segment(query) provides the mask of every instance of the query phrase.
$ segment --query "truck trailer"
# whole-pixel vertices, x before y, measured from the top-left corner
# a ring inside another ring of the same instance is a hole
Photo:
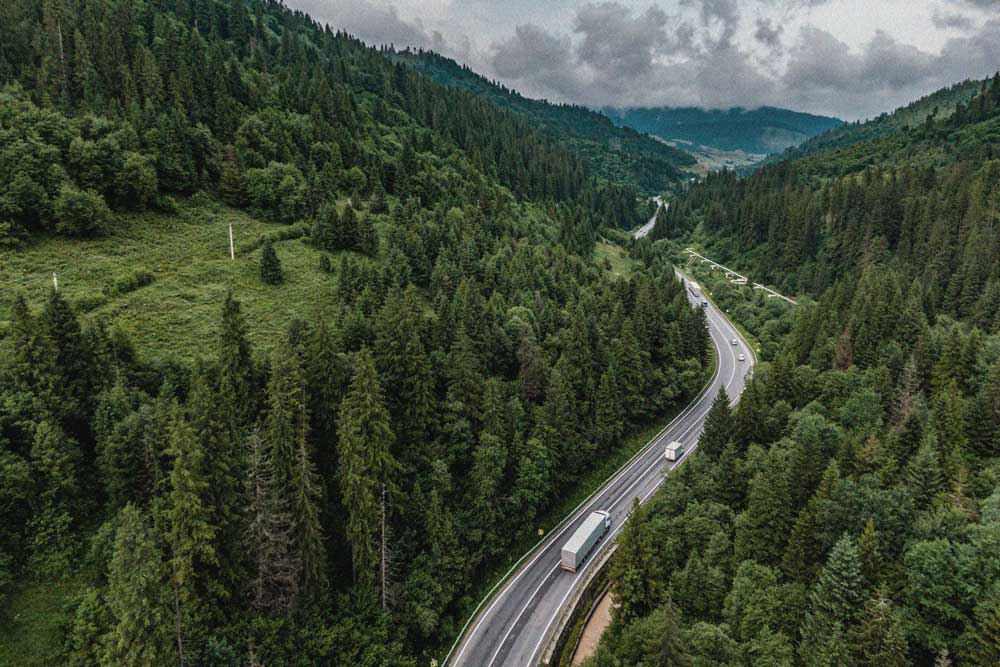
[[[599,543],[610,528],[611,521],[609,512],[601,510],[593,512],[587,517],[562,548],[560,567],[565,570],[575,573],[582,565],[597,543]]]
[[[664,456],[666,460],[674,462],[682,458],[685,450],[684,445],[678,441],[673,441],[666,446]]]

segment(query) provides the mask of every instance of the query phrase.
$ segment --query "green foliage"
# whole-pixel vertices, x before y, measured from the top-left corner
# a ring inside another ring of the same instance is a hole
[[[260,263],[259,268],[262,281],[270,285],[279,285],[285,280],[280,261],[272,243],[268,240],[263,245],[261,249]]]
[[[53,212],[55,220],[55,229],[57,233],[73,236],[95,235],[105,233],[111,221],[111,214],[100,194],[92,190],[79,190],[71,185],[63,185],[53,203]]]

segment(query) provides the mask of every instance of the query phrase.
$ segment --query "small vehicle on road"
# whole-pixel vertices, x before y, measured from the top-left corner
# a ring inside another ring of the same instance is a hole
[[[738,345],[738,342],[736,338],[733,338],[731,342],[732,345],[734,346]]]
[[[745,355],[741,353],[741,354],[738,355],[738,360],[742,362],[743,361],[745,361]]]
[[[702,300],[701,304],[702,308],[707,308],[708,304],[708,301],[706,300]]]
[[[683,456],[685,449],[683,444],[678,441],[673,441],[666,446],[664,454],[664,458],[669,461],[677,461]]]

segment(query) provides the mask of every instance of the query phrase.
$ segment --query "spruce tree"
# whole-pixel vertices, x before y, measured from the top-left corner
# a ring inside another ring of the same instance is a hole
[[[192,378],[186,409],[192,431],[204,458],[204,474],[213,520],[218,529],[215,542],[221,580],[215,593],[221,597],[228,597],[234,589],[243,561],[240,530],[243,513],[243,503],[241,483],[245,472],[245,460],[226,424],[225,417],[218,412],[220,407],[204,369],[199,369]]]
[[[169,426],[169,444],[166,452],[173,460],[170,476],[170,488],[167,499],[167,515],[171,578],[180,603],[194,613],[206,600],[208,591],[214,587],[211,574],[217,564],[216,539],[218,528],[215,523],[214,510],[205,473],[205,452],[179,407],[174,405]]]
[[[611,368],[602,373],[595,400],[595,410],[596,414],[594,424],[595,438],[602,451],[607,452],[621,437],[624,431],[623,415],[617,390]]]
[[[1000,664],[1000,594],[995,590],[990,597],[977,613],[977,623],[971,631],[971,641],[966,653],[967,663],[973,667],[994,667]]]
[[[278,285],[284,282],[284,276],[280,261],[274,249],[273,243],[269,240],[266,240],[261,248],[260,269],[260,274],[262,281],[270,285]]]
[[[235,300],[231,293],[227,293],[223,304],[218,348],[220,409],[226,417],[231,433],[231,437],[243,437],[242,431],[252,423],[256,411],[255,392],[254,365],[248,338],[248,327],[242,314],[240,302]]]
[[[698,441],[698,448],[702,455],[714,460],[718,458],[733,436],[733,418],[730,406],[730,400],[724,387],[721,387],[706,417],[704,429]]]
[[[394,439],[384,395],[375,367],[374,359],[366,347],[356,354],[354,373],[347,395],[341,404],[338,428],[338,481],[347,516],[346,530],[351,549],[355,581],[366,589],[374,592],[379,559],[376,543],[383,538],[380,498],[383,485],[393,488],[397,465],[391,451]]]
[[[612,593],[616,606],[613,613],[616,621],[624,626],[632,621],[649,613],[661,599],[662,594],[659,567],[649,540],[645,511],[634,497],[629,517],[617,539],[617,549],[613,557],[609,572],[609,577],[612,583]]]
[[[852,641],[858,665],[869,667],[908,667],[910,663],[907,654],[907,643],[900,620],[894,610],[887,591],[883,588],[879,590],[865,602],[864,609],[856,629],[852,634]]]
[[[833,548],[821,573],[810,594],[809,609],[802,626],[802,641],[799,650],[805,664],[825,664],[819,658],[826,655],[830,647],[828,641],[832,635],[852,631],[862,605],[864,585],[860,556],[854,540],[848,535],[844,535]]]
[[[316,214],[310,232],[310,241],[313,246],[321,250],[333,251],[339,249],[337,236],[339,225],[339,219],[336,204],[328,202],[322,205]]]
[[[907,465],[906,474],[908,488],[918,509],[926,508],[934,498],[944,487],[944,481],[941,469],[937,437],[933,430],[927,430],[921,442],[920,448]]]
[[[766,565],[774,565],[780,562],[792,523],[792,510],[785,466],[779,454],[772,452],[763,470],[755,475],[750,484],[747,507],[737,518],[734,548],[737,560],[752,559]]]
[[[171,667],[177,664],[177,656],[169,630],[174,624],[174,615],[169,606],[169,594],[163,583],[166,576],[161,550],[152,528],[140,509],[129,503],[121,512],[108,573],[107,603],[112,617],[112,626],[104,639],[105,651],[105,664],[126,667]]]

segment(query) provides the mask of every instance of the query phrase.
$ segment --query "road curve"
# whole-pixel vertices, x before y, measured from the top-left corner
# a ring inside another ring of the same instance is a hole
[[[657,209],[654,213],[650,220],[633,232],[633,237],[637,239],[645,237],[652,231],[655,226],[657,216],[661,207],[665,209],[669,207],[669,203],[664,203],[659,195],[652,198],[657,205]]]
[[[483,603],[446,660],[448,667],[534,667],[539,661],[560,612],[597,558],[597,554],[608,547],[626,519],[634,497],[643,502],[650,497],[668,473],[685,460],[695,448],[711,405],[722,386],[735,403],[740,396],[756,358],[750,346],[720,311],[710,302],[706,309],[712,343],[718,360],[716,372],[705,390],[633,458],[525,557],[498,590]],[[559,569],[561,548],[587,515],[596,510],[609,510],[613,528],[578,573],[574,574]],[[687,446],[685,456],[676,463],[665,461],[664,444],[678,439]],[[689,300],[697,306],[701,302],[688,291]],[[741,353],[747,361],[738,361]]]

